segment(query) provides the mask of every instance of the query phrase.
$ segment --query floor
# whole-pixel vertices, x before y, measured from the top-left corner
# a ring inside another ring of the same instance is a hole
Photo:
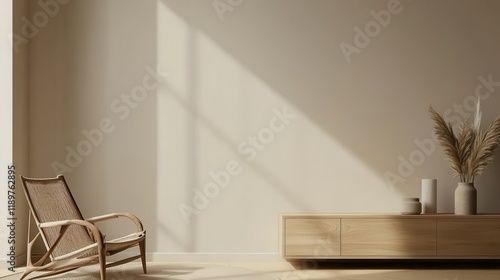
[[[282,280],[325,280],[329,279],[342,280],[380,280],[378,279],[391,280],[401,279],[408,280],[487,280],[500,279],[500,262],[478,263],[456,262],[429,262],[425,263],[405,262],[386,262],[354,263],[317,263],[293,264],[286,262],[245,262],[215,263],[218,265],[225,265],[250,269],[262,272],[277,277]],[[192,265],[205,266],[215,265],[214,263],[188,263]],[[6,269],[0,269],[0,277],[12,273]]]

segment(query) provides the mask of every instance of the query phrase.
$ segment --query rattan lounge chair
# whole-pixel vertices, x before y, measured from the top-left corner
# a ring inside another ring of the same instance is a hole
[[[21,278],[22,280],[33,271],[48,271],[31,279],[54,275],[89,265],[99,264],[101,280],[106,280],[106,268],[126,263],[141,258],[144,273],[147,273],[146,266],[145,250],[146,234],[140,220],[132,214],[126,213],[116,213],[84,219],[73,197],[63,176],[60,175],[54,178],[47,178],[39,179],[22,177],[25,192],[30,209],[29,228],[34,218],[39,233],[31,239],[30,229],[28,229],[27,267]],[[128,218],[137,226],[137,231],[117,239],[107,240],[95,223],[122,217]],[[139,246],[139,255],[118,260],[110,263],[106,263],[106,257],[136,246]],[[32,247],[35,242],[40,236],[46,246],[47,252],[36,262],[32,263]]]

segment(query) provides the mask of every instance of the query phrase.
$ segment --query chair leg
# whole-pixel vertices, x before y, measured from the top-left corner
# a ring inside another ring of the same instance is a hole
[[[146,261],[146,253],[145,255],[146,249],[146,239],[144,238],[143,240],[139,242],[140,251],[142,264],[144,274],[147,274]]]
[[[103,247],[100,251],[99,249],[99,258],[100,272],[101,280],[106,280],[106,252],[104,246]]]
[[[30,274],[30,273],[34,271],[34,270],[30,268],[26,268],[25,272],[23,273],[20,279],[21,280],[22,280]]]

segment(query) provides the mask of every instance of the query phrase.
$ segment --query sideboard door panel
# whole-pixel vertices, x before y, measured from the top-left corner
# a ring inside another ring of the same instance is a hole
[[[284,243],[284,251],[285,257],[294,258],[326,258],[340,255],[340,219],[313,219],[287,218],[285,222],[284,234],[285,238]]]
[[[500,256],[500,219],[475,219],[465,218],[463,219],[438,219],[438,232],[437,236],[438,240],[438,256],[444,257],[448,256],[452,257],[461,256],[477,257]]]
[[[342,239],[341,244],[341,255],[347,257],[351,256],[376,257],[399,257],[436,256],[436,219],[366,219],[362,218],[354,219],[342,219],[341,232]]]

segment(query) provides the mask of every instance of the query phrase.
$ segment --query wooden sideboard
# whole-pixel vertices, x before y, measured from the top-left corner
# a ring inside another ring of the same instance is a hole
[[[283,214],[280,218],[280,252],[282,257],[289,260],[300,259],[455,259],[500,259],[500,214],[483,214],[467,216],[448,214],[421,215],[377,214]]]

